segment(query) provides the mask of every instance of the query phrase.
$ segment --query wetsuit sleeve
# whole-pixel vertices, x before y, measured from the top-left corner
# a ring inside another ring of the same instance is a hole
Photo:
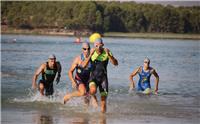
[[[58,72],[56,80],[57,84],[60,82],[61,73],[62,69],[60,62],[57,62],[57,72]]]
[[[60,76],[62,69],[60,62],[57,62],[57,71],[59,76]]]

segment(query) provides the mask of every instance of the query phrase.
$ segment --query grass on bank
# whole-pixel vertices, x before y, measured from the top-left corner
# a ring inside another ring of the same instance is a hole
[[[200,34],[185,34],[169,33],[125,33],[119,32],[121,33],[115,32],[107,32],[109,33],[105,33],[104,36],[105,37],[122,37],[137,38],[148,38],[163,39],[190,39],[199,40],[200,38]]]
[[[103,34],[104,37],[119,37],[136,38],[144,38],[161,39],[187,39],[200,40],[200,34],[186,34],[168,33],[132,33],[114,32],[108,32]],[[25,34],[42,35],[55,35],[70,36],[74,36],[74,32],[72,31],[62,31],[58,32],[53,30],[54,31],[50,30],[50,31],[46,29],[42,29],[28,30],[20,30],[12,28],[6,28],[6,30],[1,30],[1,34]],[[87,35],[86,37],[88,37]],[[84,32],[83,33],[84,35]]]

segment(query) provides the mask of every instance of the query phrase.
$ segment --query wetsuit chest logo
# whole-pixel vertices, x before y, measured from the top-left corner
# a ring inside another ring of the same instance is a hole
[[[143,70],[140,74],[141,78],[141,83],[148,82],[149,80],[149,78],[151,74],[148,72],[143,72]]]
[[[80,73],[81,73],[81,69],[77,69],[77,72]]]
[[[147,82],[147,77],[143,77],[141,82],[144,83],[146,80]]]

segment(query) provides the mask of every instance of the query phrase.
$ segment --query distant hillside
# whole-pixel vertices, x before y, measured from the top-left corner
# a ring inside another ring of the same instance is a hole
[[[192,7],[179,7],[157,5],[149,4],[145,3],[139,4],[135,2],[97,2],[93,1],[81,2],[58,1],[60,2],[50,1],[47,2],[43,1],[1,1],[1,24],[16,28],[23,29],[36,29],[40,28],[51,29],[80,30],[104,32],[153,32],[188,33],[200,33],[200,6]],[[188,2],[180,2],[165,2],[165,5],[168,3],[184,3],[188,5]]]

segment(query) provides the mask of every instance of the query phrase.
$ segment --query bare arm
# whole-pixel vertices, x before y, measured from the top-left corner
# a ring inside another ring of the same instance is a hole
[[[152,74],[155,76],[156,80],[155,84],[156,82],[155,87],[155,93],[159,92],[158,91],[159,78],[159,76],[155,70],[154,68]]]
[[[105,48],[105,50],[108,55],[110,61],[113,65],[117,66],[118,65],[118,61],[117,60],[111,53],[109,49]]]
[[[73,73],[75,69],[78,64],[78,62],[79,58],[77,57],[76,57],[73,62],[68,72],[69,79],[70,79],[72,83],[72,87],[75,88],[76,86],[76,82],[73,76]]]
[[[131,90],[135,88],[135,83],[133,79],[133,78],[138,72],[140,68],[140,67],[136,69],[130,74],[129,78],[130,82],[130,88],[129,89]]]
[[[86,58],[85,59],[82,64],[82,67],[85,68],[86,68],[89,62],[91,57],[93,54],[95,50],[93,47],[90,52],[90,55]]]
[[[42,70],[43,72],[46,66],[46,64],[42,64],[36,71],[33,77],[32,82],[32,88],[35,89],[37,88],[37,83],[36,82],[38,78],[38,76],[41,74]]]
[[[110,56],[109,54],[109,58],[112,64],[116,66],[118,65],[118,63],[117,59],[113,56]]]

